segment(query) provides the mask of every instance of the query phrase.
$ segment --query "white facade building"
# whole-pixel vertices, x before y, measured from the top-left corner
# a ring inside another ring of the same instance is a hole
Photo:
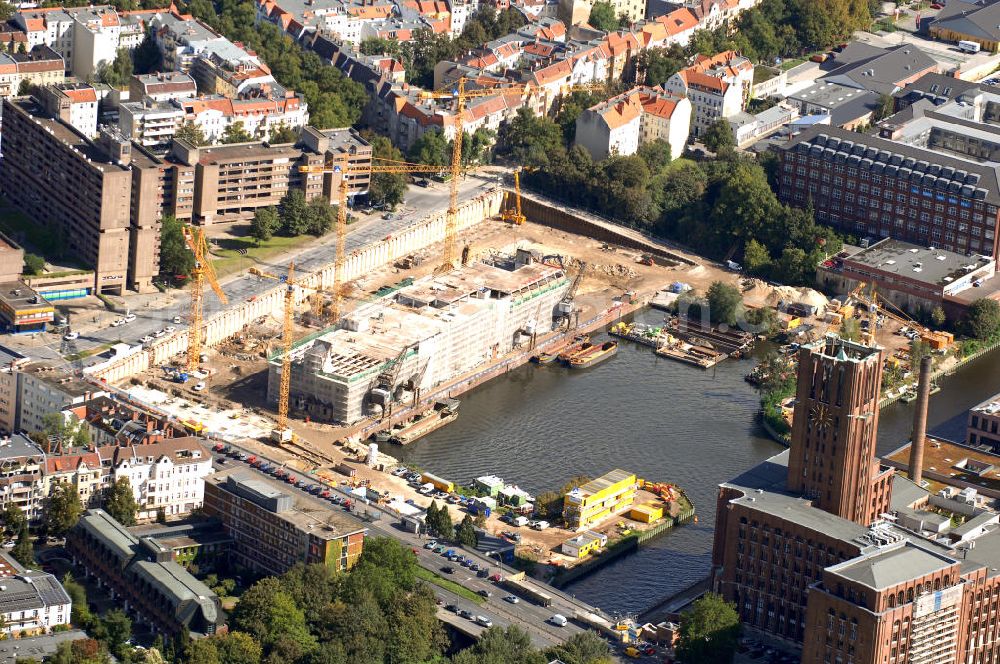
[[[691,102],[687,98],[670,95],[657,88],[639,87],[596,105],[584,111],[576,121],[576,142],[587,149],[596,161],[612,155],[630,155],[636,153],[640,145],[660,140],[670,144],[672,159],[682,155],[689,134],[692,112]]]
[[[693,108],[691,133],[698,137],[710,126],[720,119],[728,119],[743,111],[752,86],[754,69],[753,64],[746,58],[733,51],[726,51],[711,57],[697,55],[694,65],[678,72],[669,78],[664,87],[669,93],[689,97]]]
[[[54,627],[70,624],[72,603],[71,599],[56,577],[46,572],[27,570],[6,553],[0,553],[0,615],[3,619],[3,625],[0,630],[6,637],[14,637],[25,633],[33,635],[49,632]]]

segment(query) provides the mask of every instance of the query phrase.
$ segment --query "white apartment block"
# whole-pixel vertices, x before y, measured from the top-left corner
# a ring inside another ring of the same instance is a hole
[[[6,638],[14,638],[23,634],[34,635],[46,633],[58,626],[66,626],[70,624],[72,603],[70,597],[54,575],[41,571],[27,570],[6,553],[0,553],[0,615],[3,619],[0,631]]]
[[[14,430],[31,433],[44,430],[44,417],[51,413],[57,413],[71,406],[83,404],[92,397],[106,394],[105,392],[78,378],[63,374],[54,367],[45,363],[33,363],[23,367],[19,374],[18,397],[18,410]]]
[[[697,55],[693,65],[678,72],[669,78],[663,87],[667,92],[689,98],[693,109],[691,134],[698,136],[720,119],[727,119],[743,112],[752,85],[754,67],[748,59],[733,51],[726,51],[711,57]]]
[[[139,508],[137,519],[153,519],[161,509],[167,516],[189,513],[204,504],[204,478],[213,472],[211,455],[196,437],[167,439],[156,443],[124,447],[110,446],[98,448],[103,470],[102,481],[103,486],[110,486],[122,478],[127,478],[132,487]]]
[[[65,83],[57,85],[42,87],[35,96],[53,117],[57,117],[70,125],[91,140],[97,136],[98,116],[98,98],[95,88],[85,83]]]
[[[624,156],[635,154],[641,145],[659,140],[669,143],[672,158],[676,158],[683,153],[689,134],[692,112],[690,99],[670,95],[657,88],[638,87],[585,110],[576,121],[576,143],[586,148],[595,160],[600,160],[612,155]]]

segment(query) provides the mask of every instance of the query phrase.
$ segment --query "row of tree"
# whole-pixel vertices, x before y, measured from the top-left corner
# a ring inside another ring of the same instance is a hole
[[[268,240],[278,233],[290,237],[294,237],[308,233],[319,237],[329,232],[335,222],[336,206],[332,206],[322,197],[316,197],[306,203],[304,193],[299,189],[290,189],[281,200],[278,207],[271,206],[257,209],[250,225],[250,235],[259,242]]]

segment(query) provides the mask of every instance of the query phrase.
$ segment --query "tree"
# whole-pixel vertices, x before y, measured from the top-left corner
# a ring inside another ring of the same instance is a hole
[[[53,487],[47,500],[44,514],[45,524],[45,531],[49,536],[61,538],[77,523],[83,511],[83,507],[78,494],[74,487],[67,483],[60,483]]]
[[[242,632],[234,631],[225,635],[213,637],[222,659],[225,664],[258,664],[262,657],[262,648],[250,635]]]
[[[400,51],[399,46],[399,42],[392,40],[375,37],[366,37],[360,42],[359,49],[362,55],[389,55],[398,56]]]
[[[737,646],[740,629],[739,617],[734,606],[715,594],[708,594],[696,601],[691,610],[681,615],[681,629],[677,652],[678,660],[686,664],[700,664],[706,662],[717,664],[725,664],[732,661]]]
[[[736,325],[743,312],[743,300],[739,289],[732,285],[719,281],[711,283],[706,296],[711,320],[716,323],[724,323],[730,326]]]
[[[743,262],[743,266],[747,273],[757,276],[766,276],[771,265],[771,257],[766,247],[755,239],[750,239],[745,245]]]
[[[475,548],[478,544],[478,536],[471,515],[467,514],[456,528],[455,533],[456,540],[463,546],[470,548]]]
[[[12,537],[18,534],[22,528],[27,526],[27,518],[22,510],[10,502],[0,515],[2,521],[5,534]]]
[[[255,139],[249,132],[245,130],[243,121],[237,121],[227,125],[224,130],[221,142],[224,144],[231,144],[251,142]]]
[[[258,208],[255,212],[250,225],[250,234],[258,243],[270,240],[274,234],[282,227],[282,221],[276,208],[272,206],[262,208]]]
[[[45,259],[38,255],[31,253],[25,253],[24,258],[24,273],[27,275],[39,275],[44,271],[46,264]]]
[[[132,56],[134,73],[137,74],[147,74],[156,72],[162,67],[162,58],[161,53],[151,33],[147,33],[141,43],[133,52]]]
[[[920,338],[916,338],[911,341],[910,348],[910,363],[911,367],[918,367],[923,357],[930,356],[932,351],[930,343]]]
[[[182,230],[183,224],[172,215],[166,215],[161,220],[160,267],[161,274],[186,275],[193,269],[195,260],[185,241]]]
[[[309,632],[304,614],[290,595],[280,588],[280,583],[277,578],[269,577],[251,586],[241,599],[232,616],[232,624],[237,630],[246,632],[267,648],[281,647],[285,653],[297,653],[290,659],[295,659],[315,649],[318,645],[315,637]],[[248,599],[247,606],[243,605]]]
[[[287,126],[282,122],[276,127],[272,129],[268,139],[271,144],[276,144],[297,143],[300,132],[297,128]]]
[[[601,0],[593,4],[589,18],[589,24],[596,29],[611,32],[618,29],[619,23],[613,6],[608,2]]]
[[[661,173],[670,165],[672,160],[671,147],[669,143],[661,139],[646,142],[639,146],[636,154],[643,160],[651,173]]]
[[[61,583],[72,601],[71,618],[72,623],[77,627],[88,628],[93,617],[90,611],[85,587],[76,581],[70,572],[66,572]]]
[[[561,661],[567,664],[611,664],[614,660],[606,641],[592,631],[586,631],[575,634],[564,643],[549,649],[546,653],[548,659]]]
[[[981,298],[974,301],[968,308],[966,322],[970,335],[979,340],[985,340],[994,336],[1000,329],[1000,305],[995,300]]]
[[[133,64],[131,55],[128,49],[124,48],[119,48],[113,61],[109,64],[103,62],[98,66],[97,73],[97,78],[101,81],[114,88],[119,89],[126,89],[133,73]]]
[[[18,96],[29,96],[34,94],[36,88],[32,83],[30,79],[24,78],[20,83],[17,91]]]
[[[895,101],[892,95],[886,94],[882,94],[879,99],[878,105],[873,115],[873,119],[877,122],[893,114]]]
[[[531,638],[522,628],[513,625],[505,628],[495,627],[490,628],[483,632],[478,642],[473,646],[457,653],[452,659],[452,664],[544,664],[548,660],[543,654],[532,647]]]
[[[130,481],[127,477],[120,477],[116,482],[106,489],[103,501],[103,508],[109,515],[124,526],[134,526],[136,522],[136,515],[138,507]]]
[[[20,563],[26,567],[34,566],[34,553],[33,544],[27,524],[23,523],[19,529],[15,545],[11,551],[11,555]]]
[[[932,324],[936,327],[939,328],[943,327],[948,320],[944,311],[940,306],[935,306],[930,315]]]
[[[308,230],[308,220],[306,212],[306,204],[304,194],[300,189],[290,189],[281,200],[278,209],[281,221],[281,231],[288,236],[300,236]]]
[[[0,1],[0,20],[5,21],[10,20],[13,16],[16,10],[15,6],[9,3],[4,1]]]
[[[727,120],[720,118],[707,128],[701,136],[701,141],[707,149],[716,154],[725,153],[736,147],[735,138],[732,129]]]
[[[132,637],[132,621],[125,612],[119,609],[113,609],[106,612],[100,620],[99,625],[95,630],[95,635],[98,639],[107,643],[110,651],[119,656],[125,644]]]
[[[407,187],[407,180],[405,175],[401,173],[382,173],[376,172],[371,174],[368,197],[373,204],[385,204],[392,210],[403,203]],[[402,161],[404,157],[401,151],[394,147],[388,138],[366,131],[361,134],[372,145],[373,157],[395,161]]]
[[[334,221],[334,208],[325,200],[321,197],[316,197],[307,204],[305,213],[307,232],[316,236],[321,236],[326,234],[332,228]]]
[[[205,136],[201,128],[192,121],[186,121],[177,129],[174,135],[174,139],[180,139],[186,141],[196,147],[207,145],[209,142]]]
[[[409,154],[410,161],[433,166],[441,166],[443,170],[451,161],[451,151],[450,142],[444,136],[442,132],[436,129],[431,129],[423,133],[412,145]]]

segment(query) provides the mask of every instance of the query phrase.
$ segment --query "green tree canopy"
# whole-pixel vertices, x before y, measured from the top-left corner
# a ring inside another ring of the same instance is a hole
[[[271,144],[279,144],[294,143],[298,141],[300,132],[297,128],[288,126],[281,122],[278,126],[272,129],[268,139]]]
[[[976,300],[969,306],[966,318],[966,324],[970,335],[977,339],[984,340],[989,339],[1000,332],[1000,305],[994,299],[981,298]]]
[[[210,144],[201,128],[192,121],[186,121],[175,131],[174,138],[187,141],[196,147]]]
[[[456,528],[455,537],[458,543],[468,548],[475,548],[478,544],[478,538],[472,516],[467,513]]]
[[[436,129],[431,129],[423,133],[412,145],[409,154],[410,161],[422,164],[445,167],[451,163],[451,145],[442,132]]]
[[[619,26],[618,17],[616,16],[614,6],[609,2],[601,0],[593,4],[591,10],[588,23],[593,27],[606,32],[611,32],[617,30]]]
[[[183,224],[172,215],[166,215],[161,220],[160,269],[161,274],[180,275],[188,275],[194,267],[195,260],[185,241],[183,234]]]
[[[724,153],[728,150],[732,150],[736,146],[735,139],[732,128],[727,120],[720,118],[706,128],[704,132],[701,136],[701,141],[707,149],[717,154]]]
[[[306,220],[307,232],[318,237],[324,235],[329,232],[333,225],[335,220],[334,209],[321,195],[309,201],[306,207]]]
[[[271,206],[256,209],[250,224],[250,235],[259,242],[270,240],[273,236],[282,227],[282,221],[276,208]]]
[[[691,610],[681,615],[681,630],[677,653],[678,660],[685,664],[701,664],[705,662],[712,662],[716,664],[726,664],[732,661],[737,646],[740,629],[739,617],[734,606],[715,594],[708,594],[696,601]]]
[[[483,632],[478,642],[473,646],[457,653],[452,659],[452,664],[544,664],[548,661],[546,657],[532,646],[531,637],[521,628],[513,625],[506,627],[492,627]]]
[[[742,295],[737,287],[720,281],[715,281],[710,286],[707,292],[706,297],[712,322],[723,323],[732,326],[736,325],[738,320],[743,315],[743,302]]]
[[[132,526],[136,524],[136,516],[138,507],[130,481],[126,477],[122,477],[106,489],[103,501],[103,509],[113,518],[124,526]]]
[[[50,536],[58,538],[64,537],[69,530],[77,523],[83,511],[83,507],[77,491],[74,486],[66,483],[59,483],[52,488],[46,502],[44,514],[44,525],[46,533]]]
[[[614,660],[606,641],[592,631],[586,631],[575,634],[564,643],[549,649],[546,653],[548,659],[555,659],[568,664],[612,664]]]
[[[35,567],[33,542],[31,538],[27,524],[23,523],[19,528],[15,545],[11,551],[11,555],[20,563],[26,567]]]
[[[278,209],[282,225],[281,230],[283,234],[294,237],[306,233],[309,227],[309,220],[307,214],[305,196],[301,189],[294,188],[289,190],[281,200]]]
[[[41,274],[44,270],[46,265],[46,262],[44,258],[38,255],[28,252],[24,253],[24,273],[27,275],[32,276]]]
[[[227,125],[224,130],[221,140],[222,144],[229,144],[244,143],[253,141],[254,137],[246,130],[242,121],[237,121]]]
[[[127,89],[133,72],[133,64],[131,55],[128,49],[124,48],[119,48],[114,59],[110,64],[103,62],[98,66],[97,73],[97,79],[114,88],[121,89]]]

